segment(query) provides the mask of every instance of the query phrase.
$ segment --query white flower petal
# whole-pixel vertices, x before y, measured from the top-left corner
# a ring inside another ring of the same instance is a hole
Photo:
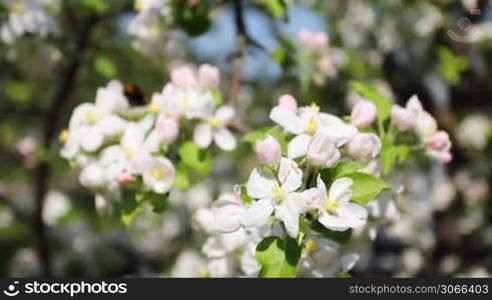
[[[288,145],[288,156],[290,159],[294,159],[300,157],[305,156],[307,152],[308,147],[311,140],[311,137],[307,135],[303,134],[297,136],[290,141]]]
[[[349,201],[351,196],[351,189],[350,189],[353,184],[354,183],[352,179],[347,177],[343,177],[336,180],[335,180],[330,188],[329,195],[329,199],[342,203],[345,203]]]
[[[233,107],[231,106],[223,106],[219,108],[218,108],[215,114],[215,116],[224,122],[227,122],[233,118],[235,114],[235,111]]]
[[[255,168],[250,175],[247,184],[247,194],[251,197],[255,199],[260,199],[269,197],[273,188],[274,188],[277,182],[273,176],[264,172],[257,168]]]
[[[319,131],[323,133],[329,137],[331,141],[332,141],[339,147],[346,143],[356,135],[358,131],[356,127],[354,126],[343,123],[334,124],[322,127]]]
[[[231,232],[235,231],[239,229],[241,224],[240,217],[244,211],[244,208],[234,201],[223,199],[214,203],[213,212],[215,217],[215,221],[217,230],[224,233]]]
[[[211,144],[212,140],[212,129],[210,125],[206,124],[201,124],[196,127],[194,131],[194,141],[197,146],[201,148],[206,148]]]
[[[214,140],[218,147],[226,151],[230,151],[235,149],[237,145],[237,142],[235,136],[228,129],[224,128],[220,128],[216,130],[213,133]]]
[[[288,193],[297,190],[302,184],[302,177],[303,175],[301,170],[293,160],[285,158],[281,158],[281,160],[278,174],[278,178],[284,191]]]
[[[91,128],[84,129],[83,138],[81,141],[81,146],[84,151],[93,152],[99,149],[103,143],[104,141],[104,136],[101,131],[93,127]]]
[[[261,199],[252,203],[244,212],[241,217],[241,223],[246,227],[259,227],[263,226],[267,224],[268,220],[274,209],[271,198],[264,198],[266,199]]]
[[[275,122],[281,126],[287,131],[294,134],[300,134],[303,132],[304,128],[302,120],[293,112],[287,109],[278,106],[273,108],[270,114],[270,118]]]
[[[296,239],[299,229],[299,217],[305,207],[303,202],[294,195],[289,195],[285,201],[279,206],[275,210],[275,214],[278,219],[282,220],[289,236]]]

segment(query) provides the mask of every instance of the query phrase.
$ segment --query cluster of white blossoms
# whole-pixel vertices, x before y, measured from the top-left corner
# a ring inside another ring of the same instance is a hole
[[[265,137],[255,140],[255,153],[262,166],[253,169],[246,183],[235,188],[235,197],[223,195],[213,205],[215,230],[224,234],[243,232],[252,233],[258,242],[257,232],[267,232],[271,235],[296,241],[303,250],[297,269],[297,276],[341,276],[352,269],[362,255],[350,247],[362,240],[374,240],[378,224],[399,214],[393,200],[379,193],[391,187],[385,183],[372,165],[379,165],[382,143],[373,124],[378,116],[378,109],[372,101],[362,100],[355,105],[350,116],[344,119],[323,112],[314,104],[299,108],[295,97],[284,95],[270,113],[270,119],[277,124]],[[449,147],[441,145],[436,136],[442,134],[433,127],[434,119],[419,106],[419,101],[413,98],[406,109],[394,106],[393,124],[403,131],[413,128],[422,139],[430,154],[448,162]],[[398,115],[402,109],[415,119],[414,125],[403,128],[403,119]],[[347,233],[348,241],[342,238]]]
[[[236,140],[232,132],[227,129],[228,122],[234,117],[234,108],[227,106],[215,107],[220,77],[218,69],[209,65],[202,65],[196,70],[188,66],[178,67],[171,72],[171,82],[165,85],[161,92],[154,93],[148,103],[140,105],[130,105],[127,90],[119,81],[112,81],[105,87],[99,89],[94,103],[83,103],[76,107],[71,117],[68,129],[62,132],[60,138],[64,145],[61,151],[62,156],[83,168],[79,178],[82,185],[97,192],[100,202],[107,196],[119,199],[122,187],[131,186],[140,191],[148,191],[159,194],[166,194],[173,186],[176,176],[175,164],[182,162],[175,156],[182,144],[195,142],[197,151],[207,148],[214,141],[222,150],[233,150],[236,146]]]
[[[50,5],[54,5],[58,0],[2,0],[8,11],[8,19],[1,27],[0,31],[1,39],[7,44],[13,44],[17,39],[22,37],[27,34],[38,35],[42,37],[57,33],[59,29],[56,21],[53,16],[47,12],[46,7]]]
[[[128,33],[133,39],[133,46],[141,52],[152,57],[156,57],[160,55],[160,51],[165,43],[166,37],[168,34],[168,30],[164,30],[164,26],[171,23],[171,15],[170,0],[135,0],[134,6],[137,13],[130,22],[128,26]]]

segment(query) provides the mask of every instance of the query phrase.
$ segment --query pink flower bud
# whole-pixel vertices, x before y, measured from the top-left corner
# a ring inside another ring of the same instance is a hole
[[[415,127],[416,121],[415,115],[410,111],[409,110],[404,108],[397,105],[393,105],[391,112],[391,120],[392,124],[396,126],[400,131],[407,131],[411,130]]]
[[[312,45],[313,43],[314,38],[313,33],[305,29],[303,29],[299,31],[297,36],[300,43],[304,44],[305,45]]]
[[[278,101],[278,106],[294,112],[296,112],[298,108],[298,104],[296,100],[293,96],[287,94],[282,96],[281,96]]]
[[[360,100],[354,107],[351,114],[351,118],[356,126],[363,127],[368,127],[373,123],[376,118],[377,113],[377,109],[373,102],[364,100]]]
[[[255,147],[255,151],[257,156],[259,160],[262,164],[274,166],[278,164],[280,161],[282,153],[280,144],[275,138],[268,134],[265,139],[256,141]]]
[[[445,152],[449,150],[451,146],[451,142],[448,133],[444,131],[437,131],[426,138],[426,141],[427,147],[434,151],[440,151]]]
[[[443,153],[442,153],[441,157],[441,161],[446,164],[451,162],[453,159],[453,157],[450,151],[448,151]]]
[[[198,74],[199,81],[202,86],[206,88],[215,88],[219,85],[220,79],[220,73],[218,69],[218,68],[212,66],[207,64],[204,64],[199,67]]]
[[[340,158],[340,153],[337,148],[335,143],[330,140],[326,135],[322,133],[318,133],[313,136],[308,146],[307,157],[308,161],[312,164],[316,166],[330,167],[334,165]]]
[[[329,41],[327,34],[323,32],[319,32],[314,34],[313,42],[313,46],[317,49],[322,49],[328,45],[328,39]]]
[[[348,155],[355,159],[362,160],[371,159],[376,157],[380,152],[382,146],[379,138],[377,135],[370,133],[358,133],[346,144],[346,148]]]
[[[127,185],[133,182],[134,178],[133,174],[130,171],[124,170],[122,172],[117,175],[116,179],[119,185]]]
[[[174,142],[177,138],[179,133],[179,126],[177,122],[173,119],[169,118],[162,118],[157,122],[156,127],[156,131],[157,135],[162,142],[166,144],[170,144]]]
[[[171,75],[172,82],[176,85],[182,88],[189,88],[193,87],[196,83],[196,78],[192,68],[188,66],[182,66],[172,70]]]

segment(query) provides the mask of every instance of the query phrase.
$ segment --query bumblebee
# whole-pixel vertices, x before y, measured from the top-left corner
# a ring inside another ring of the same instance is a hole
[[[132,84],[126,84],[124,87],[124,94],[127,98],[131,106],[142,106],[148,104],[148,100],[145,97],[145,95],[139,86]]]

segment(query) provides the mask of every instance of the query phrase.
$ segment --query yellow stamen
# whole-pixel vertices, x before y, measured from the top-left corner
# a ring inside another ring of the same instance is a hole
[[[208,122],[209,122],[210,126],[215,127],[213,128],[217,128],[221,126],[222,124],[222,120],[217,117],[213,116],[215,117],[210,118]]]
[[[58,138],[59,138],[60,143],[66,143],[69,137],[69,131],[65,129],[61,131]]]
[[[11,9],[14,14],[24,14],[26,10],[26,8],[23,2],[21,1],[14,1],[12,4],[12,5]]]
[[[309,255],[315,254],[314,253],[316,249],[317,245],[315,241],[311,239],[308,239],[305,244],[305,248],[307,252],[308,256]]]
[[[97,118],[96,114],[92,111],[90,110],[85,112],[85,118],[87,122],[87,123],[94,124],[97,120]]]
[[[285,192],[281,187],[277,186],[272,189],[271,194],[273,198],[278,200],[282,200],[286,197],[286,193]]]
[[[200,265],[199,268],[198,272],[200,277],[204,278],[208,278],[209,277],[209,273],[207,267],[203,265]]]
[[[134,10],[137,11],[141,11],[143,9],[142,2],[141,0],[135,0],[134,5]]]
[[[331,200],[325,200],[322,205],[325,210],[331,213],[335,212],[339,206],[339,203],[337,201]]]
[[[151,35],[156,36],[160,34],[161,30],[160,26],[158,25],[160,24],[154,24],[149,27],[149,31]]]
[[[128,157],[128,158],[133,156],[135,152],[135,150],[133,148],[129,147],[125,147],[123,151],[126,157]]]
[[[157,167],[152,170],[152,176],[157,180],[161,180],[165,179],[167,171],[163,168]]]
[[[313,118],[308,119],[305,126],[306,126],[306,132],[310,135],[314,135],[316,132],[318,128],[318,122],[315,118],[311,117]]]
[[[161,108],[155,103],[150,103],[147,107],[147,111],[152,114],[156,114],[160,112],[161,110]]]

